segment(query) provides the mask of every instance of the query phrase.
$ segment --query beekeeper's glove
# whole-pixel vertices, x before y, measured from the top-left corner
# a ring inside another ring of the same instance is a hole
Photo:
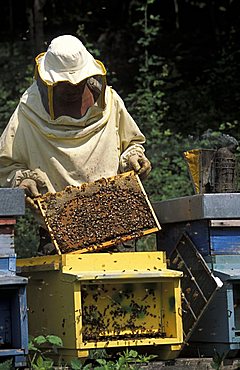
[[[129,167],[130,169],[134,170],[136,174],[138,174],[141,179],[145,179],[149,174],[151,170],[151,164],[150,162],[143,153],[134,153],[128,157]]]
[[[22,180],[18,187],[24,190],[26,195],[31,197],[35,197],[40,195],[40,194],[38,190],[36,181],[32,179],[26,179]]]
[[[41,195],[38,190],[36,181],[32,179],[25,179],[23,180],[22,180],[18,187],[24,190],[26,195],[26,205],[31,208],[37,211],[38,207],[31,198],[34,197]]]

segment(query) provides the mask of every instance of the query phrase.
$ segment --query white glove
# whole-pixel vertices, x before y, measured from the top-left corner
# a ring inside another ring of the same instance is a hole
[[[134,154],[133,154],[128,157],[129,167],[130,169],[134,170],[136,174],[138,174],[141,179],[145,179],[149,174],[151,170],[151,164],[150,162],[143,153],[136,153]]]
[[[38,190],[36,181],[32,179],[29,178],[27,179],[22,180],[18,187],[24,190],[26,195],[31,197],[35,197],[41,195]]]

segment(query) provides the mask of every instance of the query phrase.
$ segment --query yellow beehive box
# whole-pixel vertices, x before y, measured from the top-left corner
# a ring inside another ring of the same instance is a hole
[[[60,352],[63,358],[67,361],[74,357],[86,357],[90,349],[137,346],[141,347],[148,346],[146,350],[149,354],[153,350],[158,353],[160,358],[167,359],[176,357],[183,341],[182,321],[181,316],[181,298],[180,279],[183,273],[167,269],[164,252],[125,252],[123,253],[101,253],[71,254],[37,257],[29,259],[20,259],[17,263],[20,273],[28,277],[29,334],[33,336],[53,334],[62,338],[64,345]]]

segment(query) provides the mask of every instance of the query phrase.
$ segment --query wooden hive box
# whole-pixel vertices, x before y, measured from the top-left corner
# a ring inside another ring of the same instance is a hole
[[[90,183],[85,183],[78,187],[67,187],[62,192],[52,193],[48,193],[41,197],[36,199],[58,254],[79,252],[80,253],[95,251],[102,249],[140,237],[160,230],[160,226],[138,176],[132,171],[109,178],[103,178],[97,181]]]
[[[183,341],[181,301],[181,283],[182,272],[168,269],[164,252],[152,252],[93,253],[80,253],[44,256],[18,260],[17,264],[19,273],[29,278],[28,291],[28,306],[29,332],[32,337],[51,334],[61,337],[64,345],[58,352],[68,364],[72,358],[81,357],[88,357],[88,350],[108,348],[120,351],[132,347],[140,350],[144,353],[157,353],[160,359],[169,359],[177,357]]]

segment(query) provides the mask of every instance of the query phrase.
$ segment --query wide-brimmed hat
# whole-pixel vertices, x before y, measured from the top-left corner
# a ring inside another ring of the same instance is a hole
[[[36,61],[38,72],[42,80],[49,84],[54,84],[61,81],[67,81],[73,84],[76,84],[89,77],[96,75],[105,75],[106,71],[104,66],[101,62],[94,59],[94,58],[78,38],[70,35],[64,35],[53,39],[45,53],[40,54],[36,57]]]

